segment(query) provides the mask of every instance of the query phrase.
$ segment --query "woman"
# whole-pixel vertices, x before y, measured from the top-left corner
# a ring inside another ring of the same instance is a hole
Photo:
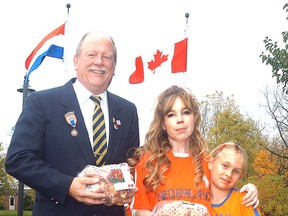
[[[136,184],[138,190],[135,195],[134,200],[131,206],[134,215],[146,216],[151,215],[153,209],[157,208],[157,204],[168,200],[172,201],[181,200],[196,203],[203,213],[202,215],[207,215],[212,213],[211,202],[211,194],[209,186],[210,172],[209,174],[207,155],[207,145],[200,131],[200,126],[201,118],[199,108],[199,104],[191,92],[177,86],[172,86],[160,94],[158,98],[158,102],[155,108],[154,118],[146,135],[144,145],[137,149],[133,158],[128,161],[129,164],[135,172]]]

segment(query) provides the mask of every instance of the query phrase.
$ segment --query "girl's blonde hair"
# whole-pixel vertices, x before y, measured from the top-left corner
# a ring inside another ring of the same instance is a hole
[[[222,153],[230,153],[239,154],[242,156],[243,160],[242,168],[243,172],[241,174],[241,178],[243,178],[247,172],[248,161],[248,157],[247,153],[242,147],[238,145],[234,142],[226,142],[216,147],[216,148],[211,151],[210,156],[211,154],[211,159],[214,160],[218,157],[221,156]]]

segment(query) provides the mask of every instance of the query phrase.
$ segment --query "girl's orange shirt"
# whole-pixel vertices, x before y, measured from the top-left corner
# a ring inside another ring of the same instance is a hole
[[[246,206],[241,204],[244,197],[246,195],[245,192],[239,192],[239,190],[235,188],[231,188],[230,192],[223,202],[218,204],[212,204],[213,210],[213,216],[229,215],[246,216],[261,216],[261,212],[260,212],[259,208],[253,209],[252,205],[247,207]]]

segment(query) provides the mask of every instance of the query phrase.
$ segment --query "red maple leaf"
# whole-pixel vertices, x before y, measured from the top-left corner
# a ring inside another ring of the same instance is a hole
[[[154,60],[152,60],[149,62],[148,63],[148,68],[154,73],[155,73],[155,69],[158,67],[164,62],[168,60],[168,55],[162,55],[163,52],[160,52],[158,49],[155,55],[154,53]]]

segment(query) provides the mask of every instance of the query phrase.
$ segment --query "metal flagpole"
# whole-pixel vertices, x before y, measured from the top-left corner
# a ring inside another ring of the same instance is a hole
[[[18,186],[18,216],[23,216],[24,204],[24,185],[23,183],[19,181]],[[36,90],[29,88],[29,78],[26,79],[27,74],[24,78],[23,88],[16,89],[18,90],[16,91],[23,93],[23,97],[22,108],[22,110],[25,103],[27,97],[29,93],[30,93]]]
[[[19,180],[18,187],[18,211],[17,216],[23,216],[24,206],[24,183],[23,183],[20,181]],[[24,77],[24,79],[23,88],[16,89],[18,90],[16,91],[23,93],[23,97],[22,108],[23,109],[27,96],[32,92],[36,90],[29,88],[29,77],[26,76],[28,76],[27,73],[26,74]],[[66,48],[64,47],[65,56],[64,57],[66,74],[67,77],[67,60],[68,46],[68,42],[69,24],[69,10],[71,6],[72,5],[68,3],[66,6],[67,8],[67,19],[65,27],[65,36],[67,31]]]
[[[65,79],[67,82],[68,76],[68,60],[67,62],[68,56],[68,52],[69,36],[68,38],[69,34],[69,11],[71,7],[71,4],[69,3],[66,4],[67,12],[67,18],[65,26],[65,35],[66,43],[64,49],[64,58],[63,58],[65,62]]]
[[[189,41],[188,39],[187,45],[187,53],[186,66],[187,64],[186,72],[184,74],[184,86],[186,87],[187,85],[186,80],[187,80],[188,64],[188,53],[189,55],[188,50],[189,50],[188,47]],[[186,37],[188,38],[188,23],[189,13],[185,13],[186,21],[186,26],[184,32],[184,36],[186,39]]]

